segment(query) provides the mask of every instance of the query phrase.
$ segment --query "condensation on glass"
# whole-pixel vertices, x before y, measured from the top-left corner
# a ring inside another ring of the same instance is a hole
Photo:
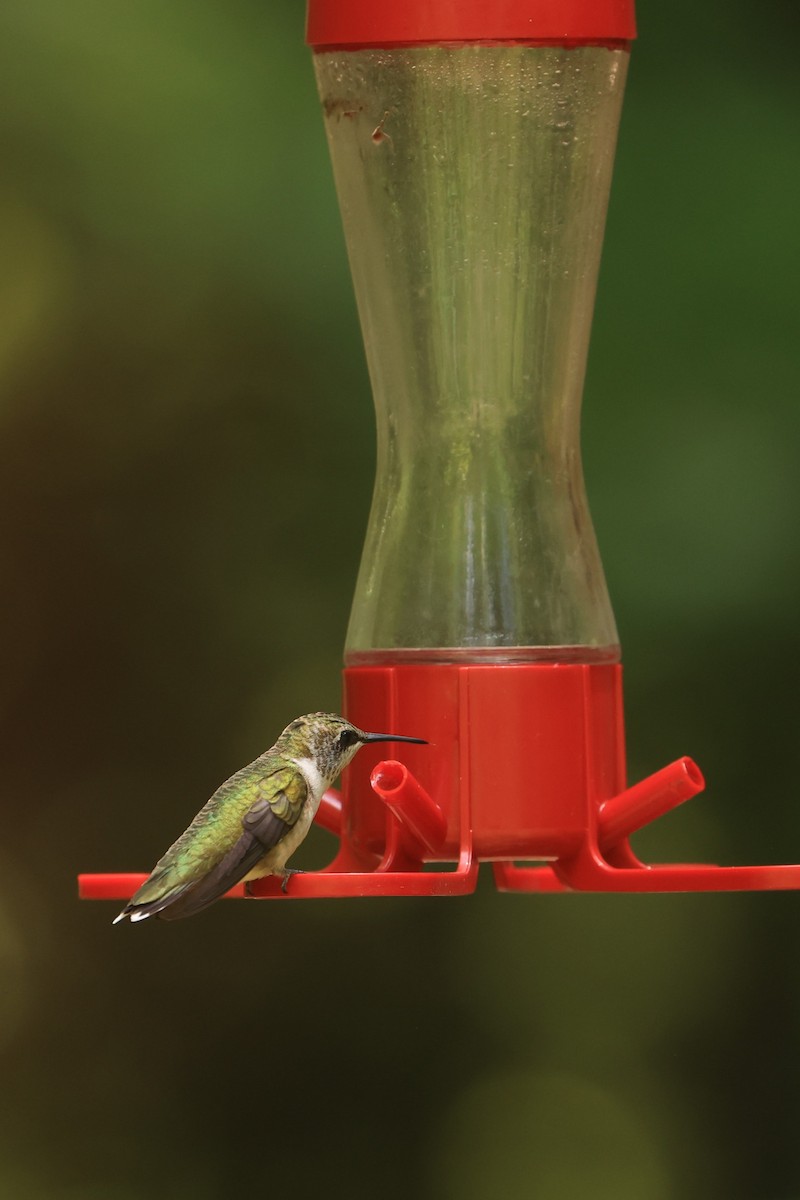
[[[599,661],[618,657],[616,629],[585,495],[580,454],[580,407],[597,275],[627,58],[627,52],[600,47],[455,46],[317,53],[315,61],[376,407],[378,451],[375,491],[346,643],[347,664],[395,661]]]

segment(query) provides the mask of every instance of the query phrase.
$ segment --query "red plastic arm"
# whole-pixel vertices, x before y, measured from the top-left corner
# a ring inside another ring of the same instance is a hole
[[[598,816],[598,840],[602,847],[610,846],[622,840],[703,790],[705,781],[699,768],[690,757],[683,757],[601,804]]]
[[[341,837],[342,823],[342,800],[339,792],[331,788],[323,794],[315,819],[315,823],[338,838]]]

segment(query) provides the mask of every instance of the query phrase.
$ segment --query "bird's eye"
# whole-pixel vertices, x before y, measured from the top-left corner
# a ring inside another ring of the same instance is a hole
[[[340,749],[344,750],[356,744],[359,740],[357,733],[351,729],[344,729],[338,739]]]

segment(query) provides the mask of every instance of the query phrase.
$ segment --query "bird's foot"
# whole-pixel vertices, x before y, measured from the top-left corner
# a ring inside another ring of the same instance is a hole
[[[284,894],[287,894],[288,885],[291,877],[295,875],[304,873],[303,869],[289,868],[284,868],[281,889]]]

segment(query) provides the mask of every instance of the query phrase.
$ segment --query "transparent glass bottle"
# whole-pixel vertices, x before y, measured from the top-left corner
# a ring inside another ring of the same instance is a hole
[[[579,443],[580,403],[615,144],[628,54],[606,46],[463,45],[319,52],[315,63],[375,400],[378,436],[377,480],[344,653],[348,666],[407,661],[449,662],[614,661],[618,656],[616,629],[585,495]]]

